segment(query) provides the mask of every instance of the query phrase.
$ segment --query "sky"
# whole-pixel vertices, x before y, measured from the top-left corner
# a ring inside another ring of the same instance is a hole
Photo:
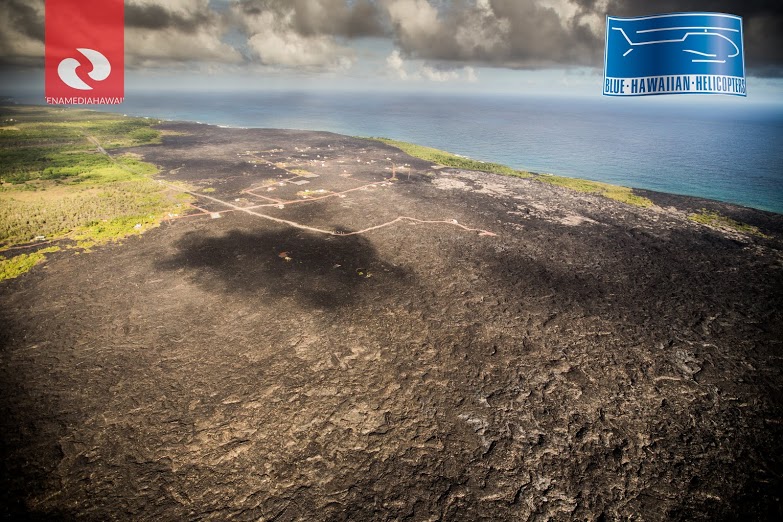
[[[192,90],[215,92],[238,90],[439,91],[595,96],[601,89],[606,16],[633,16],[686,11],[722,12],[743,16],[749,99],[783,101],[783,3],[779,0],[728,1],[678,0],[185,0],[125,0],[126,92]],[[1,0],[0,5],[0,95],[43,94],[44,0]]]

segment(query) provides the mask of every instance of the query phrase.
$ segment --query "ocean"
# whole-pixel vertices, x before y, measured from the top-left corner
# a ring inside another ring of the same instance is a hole
[[[480,160],[502,163],[519,169],[575,177],[652,190],[702,197],[783,213],[783,105],[765,105],[717,96],[706,102],[686,96],[669,97],[665,100],[631,100],[600,97],[573,99],[491,95],[381,93],[245,92],[241,93],[127,93],[124,105],[112,109],[131,114],[230,126],[323,130],[355,136],[380,136],[426,145]]]

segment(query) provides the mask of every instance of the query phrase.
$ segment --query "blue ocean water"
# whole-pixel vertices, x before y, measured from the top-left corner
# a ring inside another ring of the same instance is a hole
[[[331,131],[349,135],[386,137],[427,145],[480,160],[496,162],[531,171],[545,172],[667,192],[702,197],[783,213],[783,105],[724,102],[721,96],[708,103],[689,103],[686,95],[673,102],[634,103],[598,96],[592,99],[530,98],[515,96],[372,93],[261,92],[257,93],[152,94],[127,93],[123,113],[241,127],[289,128]]]

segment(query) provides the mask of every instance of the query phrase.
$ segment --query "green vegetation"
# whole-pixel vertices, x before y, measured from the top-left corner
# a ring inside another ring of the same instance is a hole
[[[9,259],[0,255],[0,281],[8,279],[13,279],[26,272],[36,265],[44,261],[46,257],[44,254],[59,251],[61,247],[48,247],[29,254],[20,254]]]
[[[74,230],[70,237],[77,242],[77,247],[88,250],[94,246],[122,239],[131,235],[137,235],[142,233],[150,228],[157,226],[159,222],[159,216],[152,214],[147,215],[129,216],[125,216],[104,220],[92,222],[86,225],[81,226]]]
[[[369,138],[395,147],[412,156],[443,166],[462,169],[487,172],[517,177],[528,178],[534,176],[530,173],[513,169],[504,165],[479,161],[467,158],[437,149],[404,142],[383,138]]]
[[[9,106],[0,108],[0,249],[31,242],[44,236],[47,240],[73,239],[78,247],[84,248],[140,233],[157,225],[168,212],[181,213],[181,208],[190,200],[179,194],[173,194],[151,177],[158,172],[155,166],[141,161],[134,154],[116,154],[110,157],[98,148],[107,150],[160,142],[161,133],[151,127],[159,120],[129,117],[87,110],[44,107]],[[15,277],[44,260],[45,249],[3,260],[3,278]]]
[[[412,156],[443,166],[498,174],[523,178],[532,178],[538,181],[568,188],[580,192],[596,194],[628,204],[643,207],[648,207],[654,205],[649,199],[635,195],[630,188],[587,180],[550,175],[539,175],[528,172],[516,170],[501,164],[483,162],[466,158],[436,149],[384,138],[369,138],[395,147]]]
[[[631,188],[614,185],[588,180],[550,175],[540,175],[536,178],[543,182],[568,188],[579,192],[596,194],[631,205],[642,207],[649,207],[654,204],[648,199],[634,194]]]
[[[125,147],[159,142],[160,132],[150,127],[161,122],[159,120],[146,118],[130,117],[84,109],[64,108],[40,106],[2,106],[0,110],[0,142],[4,148],[7,142],[18,145],[43,144],[53,145],[66,144],[73,147],[73,142],[87,135],[95,137],[105,149]],[[91,144],[83,140],[83,148],[91,149]]]
[[[697,213],[689,215],[689,219],[695,222],[711,227],[731,230],[745,234],[761,237],[769,237],[764,234],[756,227],[745,223],[739,222],[729,217],[713,211],[703,208]]]
[[[0,107],[0,181],[4,190],[8,190],[7,184],[21,184],[33,181],[62,180],[87,174],[97,169],[113,166],[111,159],[96,150],[95,139],[106,150],[161,142],[160,132],[149,127],[160,122],[152,119],[124,117],[119,115],[78,109],[59,109],[43,107],[15,107]]]
[[[161,186],[147,179],[109,183],[91,188],[71,187],[56,187],[43,191],[0,194],[0,247],[29,242],[39,235],[51,238],[63,237],[78,229],[89,228],[121,218],[137,219],[132,225],[145,221],[147,216],[157,216],[176,207],[176,202],[162,190]]]

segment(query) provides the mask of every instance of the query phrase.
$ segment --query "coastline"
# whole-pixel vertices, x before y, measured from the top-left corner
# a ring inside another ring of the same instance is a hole
[[[202,110],[206,99],[195,94],[173,99],[139,96],[137,102],[123,109],[132,114],[160,116],[180,121],[196,120],[221,125],[331,131],[347,135],[382,136],[425,145],[534,172],[542,172],[658,191],[719,200],[783,213],[783,201],[774,188],[780,184],[781,163],[772,152],[781,147],[780,108],[770,112],[755,106],[725,106],[718,104],[709,110],[678,105],[649,108],[626,100],[611,104],[596,100],[559,100],[548,103],[520,98],[472,97],[440,100],[415,96],[367,97],[298,93],[260,93],[255,96],[240,93],[234,98],[241,111],[222,104]]]
[[[749,232],[764,236],[763,230],[779,233],[783,231],[776,213],[710,199],[625,187],[576,178],[516,170],[504,165],[471,159],[467,157],[419,145],[382,138],[365,137],[360,139],[379,141],[422,160],[431,162],[438,168],[454,168],[536,180],[579,192],[615,199],[623,203],[644,207],[655,206],[660,209],[665,206],[671,211],[679,212],[704,225],[733,232]],[[262,130],[228,125],[213,125],[199,121],[191,122],[159,119],[147,116],[133,117],[126,114],[113,113],[100,110],[14,104],[6,107],[38,110],[43,112],[55,110],[77,111],[71,114],[89,114],[93,112],[105,118],[126,119],[151,125],[155,124],[172,125],[196,125],[221,129],[241,131]],[[38,247],[56,243],[73,235],[70,229],[63,233],[58,233],[42,242],[7,242],[0,252],[25,253],[18,260],[12,259],[12,263],[26,267],[21,271],[15,268],[6,273],[18,275],[46,259],[41,256],[33,264],[28,261],[28,252],[35,252]],[[159,224],[160,218],[151,221],[146,218],[132,216],[128,219],[118,214],[117,218],[146,223],[142,229],[118,229],[115,235],[96,241],[83,235],[77,244],[87,249],[106,240],[118,240]],[[286,132],[323,132],[298,129],[265,129]],[[107,154],[96,139],[91,138],[100,152]],[[161,137],[159,132],[150,143],[161,143]],[[5,185],[5,191],[11,189],[13,185]],[[171,207],[165,211],[171,216]],[[332,133],[340,138],[348,137]]]

